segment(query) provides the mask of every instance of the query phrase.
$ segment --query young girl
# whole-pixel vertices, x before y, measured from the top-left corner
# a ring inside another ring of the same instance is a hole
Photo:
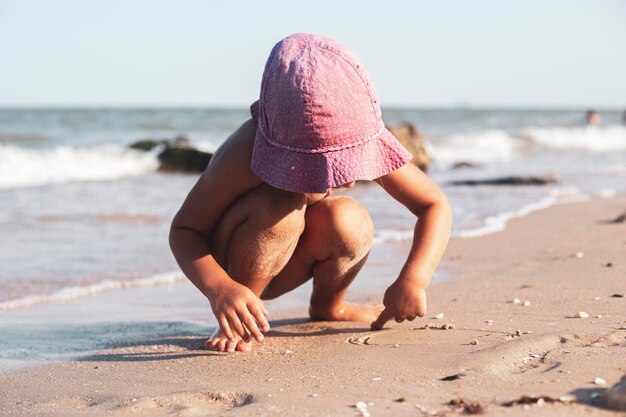
[[[353,53],[333,40],[317,35],[295,34],[276,43],[267,61],[262,79],[260,97],[251,107],[252,118],[241,125],[216,152],[207,168],[189,194],[173,221],[170,234],[170,246],[183,272],[208,299],[221,328],[205,343],[209,349],[221,351],[250,351],[253,339],[261,343],[269,328],[262,300],[275,298],[314,278],[309,310],[312,319],[368,322],[381,329],[388,320],[412,320],[426,313],[426,289],[446,247],[451,225],[451,210],[443,192],[410,162],[411,156],[384,126],[376,93],[367,73]],[[347,197],[330,197],[334,188],[353,186],[356,180],[374,180],[418,218],[409,257],[397,279],[385,293],[382,307],[346,304],[343,299],[348,287],[364,264],[372,244],[373,226],[367,210],[355,200]]]

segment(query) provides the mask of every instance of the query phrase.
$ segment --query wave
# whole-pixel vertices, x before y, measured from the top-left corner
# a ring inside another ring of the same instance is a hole
[[[523,144],[519,139],[514,138],[504,131],[498,130],[489,130],[485,131],[462,134],[454,134],[441,138],[434,143],[430,143],[428,151],[434,158],[437,163],[450,164],[461,161],[473,163],[479,163],[498,162],[510,160],[519,151]]]
[[[613,125],[604,127],[600,126],[572,127],[567,128],[563,127],[543,128],[534,127],[525,129],[522,133],[523,138],[541,146],[556,149],[570,149],[587,150],[597,152],[605,152],[626,149],[626,126]]]
[[[474,228],[467,228],[452,232],[452,237],[465,238],[477,237],[495,233],[505,230],[507,223],[512,219],[525,216],[533,212],[547,208],[556,204],[583,201],[588,199],[589,195],[582,193],[576,188],[565,188],[552,190],[549,196],[537,201],[523,206],[516,210],[512,211],[503,212],[484,218],[482,226]],[[414,233],[413,229],[408,230],[386,229],[375,230],[373,243],[378,244],[388,242],[392,242],[405,241],[413,239]],[[613,198],[617,193],[611,189],[605,189],[593,194],[605,198]]]
[[[408,230],[401,230],[383,229],[375,230],[373,244],[388,242],[395,242],[409,240],[413,238],[414,233],[414,229]]]
[[[92,296],[102,292],[117,289],[148,287],[178,283],[184,279],[184,275],[179,272],[169,272],[129,281],[122,281],[106,280],[90,285],[65,287],[53,293],[46,295],[29,296],[21,298],[0,302],[0,312],[5,311],[28,307],[40,304],[64,302],[81,298]]]
[[[489,130],[466,133],[452,134],[438,138],[431,142],[427,143],[427,151],[433,156],[436,163],[450,165],[460,161],[481,164],[495,162],[506,162],[527,149],[530,144],[552,149],[587,150],[597,152],[605,152],[619,150],[626,150],[626,126],[613,125],[609,126],[563,127],[528,127],[522,130],[519,137],[510,134],[503,130]]]
[[[84,181],[113,180],[155,171],[159,164],[155,154],[129,149],[120,145],[103,145],[88,147],[61,146],[47,149],[38,149],[26,148],[13,145],[0,144],[0,189],[41,185],[74,181]]]

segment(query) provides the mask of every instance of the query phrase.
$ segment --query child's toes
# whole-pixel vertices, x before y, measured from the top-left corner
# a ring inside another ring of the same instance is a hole
[[[234,352],[239,342],[238,340],[228,340],[226,344],[226,351],[229,352]]]
[[[217,343],[219,342],[219,339],[215,339],[209,338],[204,343],[204,347],[207,349],[212,350],[216,350]]]
[[[224,338],[220,338],[216,344],[216,350],[220,351],[221,352],[225,352],[227,347],[228,339]]]
[[[248,342],[240,341],[237,345],[237,346],[236,350],[240,352],[250,352],[252,347],[252,342]]]

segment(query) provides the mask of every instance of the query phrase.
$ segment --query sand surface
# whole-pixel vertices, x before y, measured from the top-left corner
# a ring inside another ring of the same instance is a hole
[[[143,344],[103,350],[80,360],[0,374],[0,415],[93,416],[307,416],[399,416],[454,415],[463,411],[445,405],[456,397],[483,405],[485,416],[547,415],[552,416],[613,416],[621,414],[591,405],[591,395],[606,389],[626,373],[626,298],[612,296],[626,293],[626,224],[603,224],[626,210],[626,196],[557,206],[511,221],[504,232],[478,238],[452,240],[445,257],[455,277],[429,289],[429,316],[402,324],[390,323],[384,331],[372,332],[364,324],[307,322],[304,307],[275,322],[266,342],[248,354],[221,354],[201,350],[202,339],[195,336],[170,337]],[[577,401],[509,406],[501,405],[525,395],[557,398],[568,395]],[[428,322],[438,326],[448,323],[455,327],[449,330],[423,329]],[[606,385],[593,384],[597,376],[607,381]],[[589,314],[589,318],[575,318],[579,310]],[[370,300],[380,301],[382,293]]]

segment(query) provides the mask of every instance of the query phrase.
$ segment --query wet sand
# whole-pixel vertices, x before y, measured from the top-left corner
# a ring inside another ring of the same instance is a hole
[[[453,415],[462,411],[446,405],[453,398],[479,403],[487,416],[554,415],[614,416],[619,414],[591,405],[591,394],[603,391],[626,373],[626,298],[616,296],[626,294],[626,223],[603,223],[626,211],[626,196],[557,206],[511,221],[504,232],[478,238],[452,240],[446,255],[447,264],[452,266],[453,278],[434,285],[429,291],[429,316],[402,324],[390,323],[384,331],[372,332],[364,324],[307,322],[304,307],[275,320],[266,342],[248,354],[221,354],[201,350],[203,339],[197,336],[168,337],[142,344],[99,351],[80,360],[0,374],[0,415],[93,416],[185,416],[226,415],[249,416],[398,416]],[[530,405],[503,406],[525,395],[550,397],[564,400]],[[437,327],[448,324],[449,330],[423,328],[429,323]],[[596,377],[606,380],[606,385],[593,384]],[[576,318],[578,312],[586,312],[590,317]]]

